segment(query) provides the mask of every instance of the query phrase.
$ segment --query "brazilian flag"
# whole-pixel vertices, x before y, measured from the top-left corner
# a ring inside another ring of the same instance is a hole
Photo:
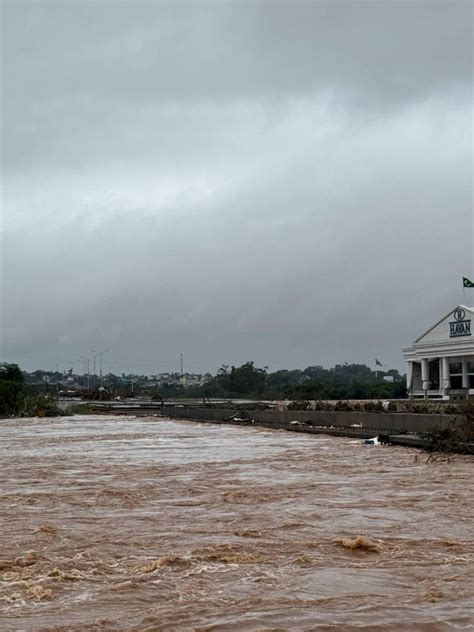
[[[474,282],[465,277],[463,277],[463,287],[466,288],[474,288]]]

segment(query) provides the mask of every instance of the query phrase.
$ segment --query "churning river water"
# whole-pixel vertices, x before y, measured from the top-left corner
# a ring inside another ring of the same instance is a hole
[[[351,439],[151,418],[85,416],[60,418],[1,420],[1,479],[0,624],[1,631],[155,631],[414,630],[427,631],[472,629],[474,605],[474,542],[472,522],[474,464],[470,457],[456,456],[449,462],[426,463],[426,456],[401,447],[365,446]]]

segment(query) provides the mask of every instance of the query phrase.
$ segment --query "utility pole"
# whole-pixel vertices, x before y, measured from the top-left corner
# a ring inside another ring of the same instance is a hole
[[[107,349],[100,352],[94,352],[99,358],[99,368],[100,382],[100,386],[103,386],[102,364],[102,356],[111,350]]]
[[[183,376],[183,355],[181,352],[180,357],[180,372],[182,378]]]
[[[80,356],[85,363],[86,361],[87,369],[87,389],[90,390],[90,358],[89,358],[85,356]]]
[[[77,360],[82,364],[83,368],[83,378],[86,374],[86,366],[87,364],[85,360],[83,359],[82,359]]]
[[[93,350],[89,352],[93,357],[93,390],[95,390],[96,386],[96,362],[97,354]]]

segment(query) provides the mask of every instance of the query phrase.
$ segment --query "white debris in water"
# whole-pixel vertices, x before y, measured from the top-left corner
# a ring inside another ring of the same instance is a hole
[[[371,438],[363,440],[363,444],[368,445],[381,445],[377,437],[372,437],[374,438]]]

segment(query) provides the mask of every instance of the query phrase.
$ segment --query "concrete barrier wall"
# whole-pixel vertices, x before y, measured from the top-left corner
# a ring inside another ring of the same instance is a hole
[[[195,420],[220,421],[229,420],[235,414],[242,419],[248,419],[272,427],[282,427],[289,426],[292,421],[298,421],[306,425],[342,428],[358,427],[372,431],[393,433],[404,432],[431,432],[446,428],[454,417],[450,415],[438,415],[403,413],[376,413],[354,412],[324,411],[303,411],[237,410],[204,408],[179,407],[165,410],[171,418],[186,418]]]

